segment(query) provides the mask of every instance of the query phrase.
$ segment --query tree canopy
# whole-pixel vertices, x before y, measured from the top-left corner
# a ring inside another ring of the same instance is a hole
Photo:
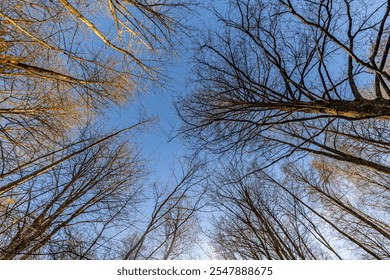
[[[198,244],[210,241],[211,255],[221,259],[390,259],[390,164],[389,160],[390,80],[390,2],[369,0],[230,0],[214,8],[215,24],[189,26],[191,13],[206,8],[191,1],[171,0],[46,0],[40,1],[13,0],[0,2],[0,259],[172,259],[195,258]],[[147,118],[131,119],[119,129],[103,128],[100,121],[113,109],[131,103],[134,99],[168,78],[167,66],[176,51],[184,46],[186,54],[193,51],[193,46],[180,40],[184,37],[186,42],[196,40],[188,93],[181,96],[174,105],[183,124],[178,133],[192,148],[191,153],[166,182],[151,182],[147,167],[132,139],[137,136],[136,131],[147,123]]]
[[[178,102],[176,107],[184,123],[181,131],[191,142],[197,152],[217,155],[218,162],[229,162],[228,166],[216,169],[220,174],[215,180],[215,201],[224,214],[218,215],[214,243],[222,258],[277,259],[366,258],[389,259],[389,208],[382,202],[389,199],[388,177],[390,173],[388,124],[390,113],[389,96],[390,1],[331,0],[325,1],[243,1],[230,1],[227,13],[215,11],[220,25],[198,41],[198,50],[194,64],[195,77],[189,94]],[[353,256],[338,246],[339,242],[355,248]],[[364,200],[363,196],[369,196],[371,201]]]

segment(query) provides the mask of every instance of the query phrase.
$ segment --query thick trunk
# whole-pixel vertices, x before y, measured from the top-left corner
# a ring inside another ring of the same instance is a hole
[[[390,100],[382,99],[376,100],[378,99],[373,100],[361,99],[362,100],[346,101],[342,101],[336,100],[325,102],[312,102],[300,104],[296,107],[302,107],[302,111],[308,113],[312,113],[332,115],[332,116],[350,119],[367,119],[371,118],[382,119],[390,119]]]
[[[252,108],[256,110],[264,111],[273,110],[289,112],[300,112],[310,114],[315,114],[326,117],[338,117],[352,120],[376,118],[377,119],[390,119],[390,100],[384,99],[377,99],[373,100],[361,99],[363,100],[344,101],[340,100],[322,101],[298,102],[256,102],[234,101],[225,103],[227,108],[238,106],[242,108]]]

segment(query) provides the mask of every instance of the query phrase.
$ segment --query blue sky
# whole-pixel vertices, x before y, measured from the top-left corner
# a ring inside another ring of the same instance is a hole
[[[174,98],[182,94],[185,90],[185,77],[188,76],[188,63],[179,61],[169,67],[170,78],[166,85],[162,88],[139,94],[132,99],[127,106],[120,108],[114,108],[108,113],[109,120],[107,125],[117,128],[122,128],[135,123],[142,115],[146,118],[151,118],[152,122],[148,124],[134,135],[130,141],[140,150],[141,159],[145,161],[147,170],[150,172],[151,180],[164,181],[172,172],[177,161],[185,154],[185,147],[178,137],[170,141],[170,137],[174,134],[176,129],[180,126],[180,121],[175,111],[174,104]]]
[[[132,140],[141,152],[141,159],[145,161],[147,170],[150,171],[150,181],[159,181],[164,183],[179,165],[179,160],[185,155],[189,153],[181,139],[177,137],[170,140],[171,136],[175,135],[181,124],[174,107],[174,100],[178,97],[185,95],[187,90],[186,84],[191,76],[191,66],[190,62],[192,54],[193,45],[190,38],[183,36],[182,46],[177,49],[170,65],[165,66],[163,74],[167,76],[167,80],[162,87],[149,90],[136,96],[130,101],[128,105],[121,108],[113,108],[107,115],[109,120],[107,125],[117,128],[123,128],[136,122],[140,115],[154,119],[153,123],[144,128],[142,132],[138,132]],[[201,7],[196,9],[196,14],[188,14],[186,24],[200,28],[207,26],[214,25],[216,21],[211,12],[208,8],[212,7],[203,1],[203,8]],[[212,5],[220,7],[226,6],[226,1],[211,1]],[[197,38],[198,33],[193,33],[189,35]]]
[[[145,168],[148,174],[145,179],[146,188],[153,183],[157,183],[160,187],[171,186],[175,183],[172,176],[174,172],[179,179],[182,174],[181,164],[184,163],[183,157],[192,153],[187,148],[180,136],[170,140],[172,136],[177,134],[177,129],[181,126],[181,121],[178,116],[174,107],[174,100],[179,97],[184,96],[188,90],[188,80],[191,76],[191,58],[193,54],[193,45],[190,38],[186,37],[181,43],[183,44],[175,53],[175,57],[171,60],[171,64],[165,66],[163,74],[167,76],[167,80],[164,83],[163,87],[153,88],[134,97],[127,106],[120,108],[115,107],[108,111],[106,115],[107,119],[102,121],[109,126],[108,129],[113,128],[117,129],[126,127],[136,123],[140,116],[147,118],[154,118],[153,122],[136,132],[130,140],[140,152],[140,158],[145,164]],[[187,24],[201,28],[215,24],[215,20],[212,16],[211,12],[205,9],[197,10],[197,15],[192,15]],[[207,259],[210,250],[207,243],[204,239],[201,245],[203,249],[198,246],[194,246],[194,254],[200,256],[200,258]],[[152,209],[153,200],[151,199],[144,205],[145,209],[141,213],[147,217]],[[197,38],[198,34],[194,33],[189,35]],[[152,197],[152,193],[146,193],[146,195]],[[217,5],[217,1],[213,1],[213,5]],[[226,1],[222,1],[226,6]]]

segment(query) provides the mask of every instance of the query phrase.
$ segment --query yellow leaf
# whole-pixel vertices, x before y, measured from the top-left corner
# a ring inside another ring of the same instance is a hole
[[[13,204],[15,201],[11,198],[13,197],[9,198],[8,202],[9,204]]]

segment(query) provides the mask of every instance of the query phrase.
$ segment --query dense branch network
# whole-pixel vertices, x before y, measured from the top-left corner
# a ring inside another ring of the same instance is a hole
[[[389,90],[388,55],[390,46],[389,1],[378,2],[374,5],[369,1],[277,1],[273,3],[266,1],[233,1],[227,16],[218,15],[223,31],[217,31],[200,44],[199,53],[196,59],[197,86],[189,96],[177,105],[177,110],[186,124],[183,129],[184,133],[202,140],[202,145],[216,151],[225,152],[232,148],[244,150],[246,148],[259,150],[263,147],[289,146],[287,155],[296,150],[326,153],[343,160],[349,160],[347,155],[337,151],[328,140],[338,136],[335,127],[354,126],[357,121],[376,120],[379,126],[387,122],[390,115]],[[384,135],[375,135],[376,141],[384,140]],[[275,152],[275,159],[282,155]]]
[[[105,259],[132,258],[177,258],[188,253],[189,248],[183,245],[189,236],[184,229],[196,228],[195,218],[198,206],[196,195],[187,197],[194,187],[190,181],[196,178],[197,168],[191,169],[191,178],[185,176],[181,183],[184,187],[167,187],[168,197],[161,193],[155,204],[161,206],[150,218],[140,213],[149,191],[140,184],[146,175],[138,153],[129,142],[130,136],[145,120],[130,120],[136,124],[117,131],[108,131],[96,125],[101,113],[106,113],[106,109],[127,104],[136,93],[148,90],[151,83],[158,84],[164,77],[160,72],[171,52],[176,48],[178,31],[182,30],[182,12],[188,8],[192,1],[140,1],[116,0],[80,1],[67,0],[45,1],[13,0],[0,2],[0,259]],[[151,224],[143,236],[140,221]],[[146,249],[142,245],[146,240],[159,240]],[[136,255],[129,248],[132,243],[139,244]]]
[[[226,14],[215,12],[220,24],[198,43],[198,52],[194,60],[196,75],[189,95],[177,102],[177,110],[183,121],[182,134],[188,138],[197,153],[211,153],[219,159],[215,173],[213,202],[221,213],[217,216],[213,238],[214,247],[221,258],[238,259],[305,259],[348,258],[341,246],[351,246],[355,252],[351,258],[389,259],[390,237],[388,206],[390,165],[389,156],[390,79],[389,64],[390,36],[390,1],[355,0],[291,1],[287,0],[269,1],[257,0],[251,1],[235,0],[230,2]],[[364,200],[364,196],[370,197],[370,201]]]

